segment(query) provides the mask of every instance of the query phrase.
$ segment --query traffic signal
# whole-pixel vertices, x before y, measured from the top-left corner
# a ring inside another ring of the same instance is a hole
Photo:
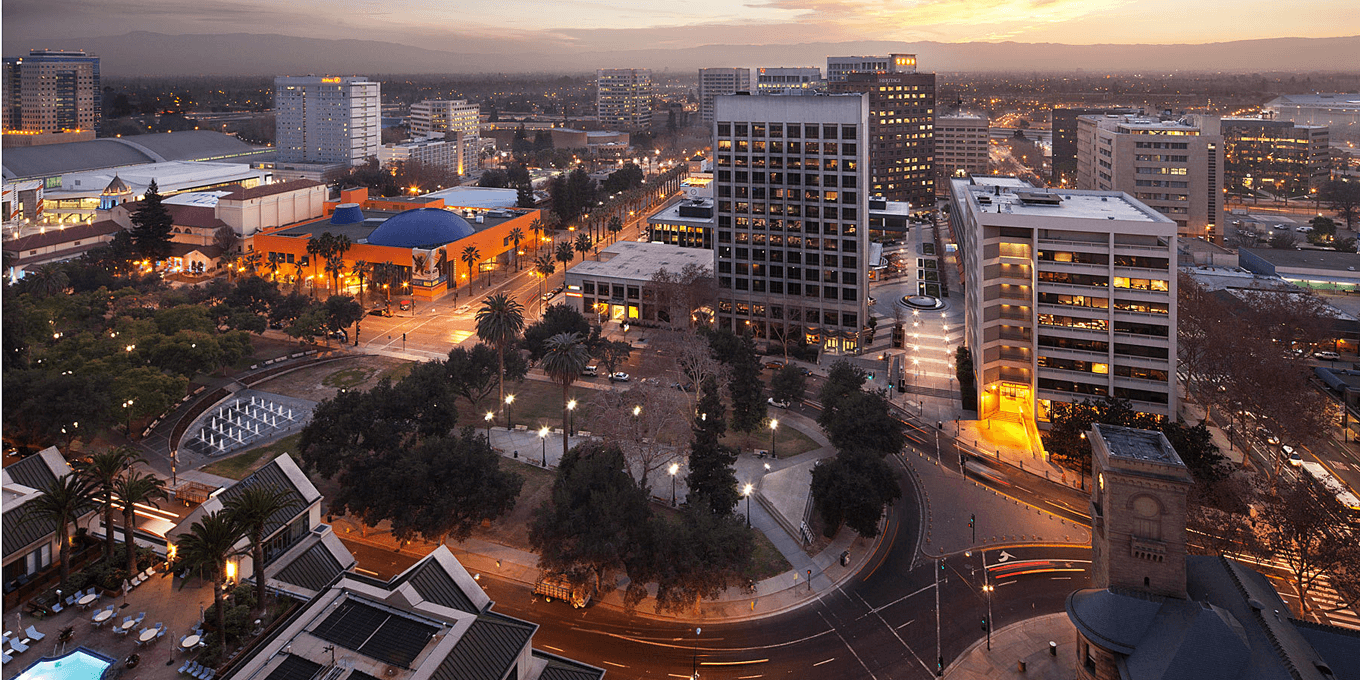
[[[981,625],[981,629],[984,633],[988,631],[988,623],[985,617],[982,620]]]
[[[973,528],[975,524],[975,514],[970,514],[969,527]]]
[[[945,571],[946,566],[945,565],[945,561],[943,558],[939,560],[940,569],[942,572]]]
[[[942,675],[944,666],[943,661],[943,656],[939,656],[937,659],[937,671],[936,673],[937,677]]]
[[[875,372],[871,371],[867,373],[867,380],[871,381],[875,379]]]

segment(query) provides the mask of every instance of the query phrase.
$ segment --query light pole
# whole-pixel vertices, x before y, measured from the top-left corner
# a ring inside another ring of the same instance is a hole
[[[984,578],[984,583],[983,590],[986,594],[987,602],[987,619],[985,622],[985,627],[987,635],[987,648],[990,652],[990,645],[991,631],[993,627],[992,614],[992,593],[994,588],[989,581],[989,576],[985,559],[985,549],[980,552]]]
[[[538,436],[540,437],[542,448],[542,462],[541,460],[542,467],[546,468],[546,439],[549,433],[549,429],[545,424],[538,432]]]
[[[692,649],[693,653],[692,664],[692,680],[697,680],[698,676],[697,669],[697,646],[698,636],[702,633],[702,628],[696,626],[695,631],[695,637]]]
[[[673,461],[668,467],[668,471],[672,478],[672,507],[675,507],[677,502],[676,497],[676,478],[679,468],[679,464]]]
[[[125,411],[125,427],[126,433],[130,438],[130,421],[131,415],[130,408],[136,400],[130,399],[123,402],[122,405]]]
[[[771,440],[770,451],[771,457],[777,457],[775,454],[775,435],[778,425],[778,420],[772,418],[769,425],[771,433]]]
[[[638,434],[637,430],[638,426],[638,417],[640,416],[641,410],[640,405],[635,405],[632,410],[633,421],[634,439],[638,440]]]
[[[749,529],[751,525],[750,497],[753,490],[753,484],[748,483],[743,487],[742,494],[746,497],[747,505],[747,525]]]
[[[511,394],[505,396],[505,406],[506,428],[508,432],[511,428],[511,415],[510,408],[515,398],[515,395]]]
[[[567,433],[570,435],[574,435],[574,411],[577,406],[577,400],[573,399],[568,401],[567,405],[568,413],[568,422]]]
[[[486,424],[486,435],[489,445],[489,435],[490,429],[494,420],[494,412],[489,411],[484,415],[484,420]]]

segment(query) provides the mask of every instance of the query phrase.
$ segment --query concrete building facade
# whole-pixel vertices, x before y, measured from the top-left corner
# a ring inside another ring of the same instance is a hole
[[[933,209],[935,198],[934,139],[936,76],[932,73],[917,73],[915,55],[893,55],[892,70],[886,73],[849,73],[844,81],[834,84],[830,90],[840,93],[858,92],[867,93],[870,105],[869,140],[870,187],[873,193],[889,200],[911,202],[918,210]]]
[[[947,178],[958,175],[987,175],[989,166],[989,119],[984,115],[962,113],[937,117],[934,126],[934,162],[937,172],[937,180],[943,184]]]
[[[6,145],[17,144],[22,146],[79,141],[95,138],[100,125],[102,112],[102,91],[100,81],[100,58],[81,51],[49,50],[32,50],[27,56],[7,57],[3,59],[3,127]]]
[[[820,68],[814,67],[763,67],[756,70],[756,92],[763,95],[770,94],[806,94],[814,92],[826,86]]]
[[[461,174],[461,157],[458,144],[448,142],[442,139],[423,138],[410,140],[394,144],[386,144],[379,148],[378,160],[385,167],[393,164],[410,162],[439,167]]]
[[[885,73],[889,71],[893,61],[893,56],[828,56],[826,72],[828,83],[844,82],[850,73]]]
[[[652,122],[652,101],[653,93],[651,69],[597,69],[597,113],[600,124],[607,129],[634,131],[644,131],[650,129]]]
[[[459,174],[468,174],[480,167],[480,107],[476,104],[470,104],[465,100],[425,100],[412,105],[409,118],[409,127],[413,137],[432,137],[442,139],[456,147],[457,153],[456,169]]]
[[[1052,158],[1052,173],[1050,185],[1054,187],[1073,188],[1077,186],[1077,117],[1084,115],[1121,115],[1136,114],[1137,110],[1126,107],[1079,107],[1077,108],[1054,108],[1051,112]]]
[[[1311,190],[1317,189],[1330,178],[1330,135],[1328,126],[1305,125],[1286,120],[1273,120],[1258,118],[1224,118],[1221,122],[1225,154],[1225,181],[1228,187],[1251,190],[1262,189],[1273,194],[1290,198],[1309,195]]]
[[[699,70],[699,97],[702,123],[707,127],[713,123],[713,100],[716,96],[733,94],[737,92],[752,92],[751,70],[746,68],[705,68]]]
[[[359,165],[376,156],[381,142],[381,85],[361,76],[337,77],[285,77],[275,78],[275,104],[277,161],[285,163],[342,164]]]
[[[715,193],[717,228],[715,243],[718,286],[717,327],[781,342],[800,337],[829,351],[855,353],[861,350],[861,336],[867,322],[868,240],[867,150],[869,121],[869,98],[863,95],[780,97],[719,96],[715,101]]]
[[[669,318],[670,311],[651,278],[662,269],[673,275],[679,275],[688,267],[713,273],[714,255],[712,249],[688,248],[662,243],[644,243],[628,240],[622,240],[600,250],[595,260],[586,260],[565,271],[567,305],[600,323],[607,320],[652,325],[684,321]]]
[[[1222,239],[1224,220],[1224,145],[1218,117],[1191,115],[1170,119],[1136,116],[1090,116],[1078,117],[1078,189],[1126,192],[1174,221],[1183,235],[1215,240]]]
[[[1329,126],[1333,137],[1343,139],[1360,140],[1360,93],[1316,93],[1312,94],[1291,94],[1279,96],[1262,106],[1263,115],[1279,120],[1287,120],[1306,125]]]
[[[1176,409],[1176,225],[1172,221],[1122,191],[1039,190],[1015,178],[989,177],[951,180],[951,225],[963,264],[965,296],[965,338],[976,368],[980,418],[998,417],[1035,423],[1046,419],[1051,402],[1074,402],[1108,395],[1129,400],[1136,410],[1175,417]]]

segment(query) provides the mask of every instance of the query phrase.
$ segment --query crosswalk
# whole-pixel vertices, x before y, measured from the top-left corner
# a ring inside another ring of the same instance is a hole
[[[1338,593],[1325,582],[1319,582],[1309,589],[1308,594],[1309,611],[1305,619],[1311,621],[1360,631],[1360,616],[1354,610],[1348,609],[1331,610],[1341,605]],[[1278,578],[1271,578],[1277,590],[1282,598],[1296,614],[1300,612],[1299,599],[1291,583]]]

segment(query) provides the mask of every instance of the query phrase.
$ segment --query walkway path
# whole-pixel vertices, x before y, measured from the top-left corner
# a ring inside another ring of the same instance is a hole
[[[1075,677],[1076,647],[1076,632],[1065,613],[1055,613],[1016,623],[993,632],[989,651],[986,639],[980,640],[958,657],[945,671],[944,677],[949,680],[995,680],[1003,678],[1024,678],[1028,680],[1069,680]],[[1050,653],[1050,642],[1056,642],[1056,654]]]

